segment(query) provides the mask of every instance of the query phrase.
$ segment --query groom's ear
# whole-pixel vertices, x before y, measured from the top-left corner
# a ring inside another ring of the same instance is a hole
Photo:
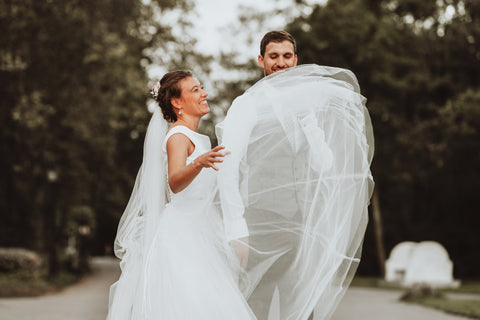
[[[264,59],[262,55],[260,54],[259,54],[257,60],[259,65],[263,70],[264,68]]]

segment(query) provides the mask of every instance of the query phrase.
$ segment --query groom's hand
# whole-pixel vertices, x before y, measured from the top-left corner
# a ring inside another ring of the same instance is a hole
[[[235,251],[235,253],[237,257],[242,268],[246,268],[248,261],[249,252],[248,241],[248,237],[244,237],[246,238],[242,238],[231,241],[231,244]]]

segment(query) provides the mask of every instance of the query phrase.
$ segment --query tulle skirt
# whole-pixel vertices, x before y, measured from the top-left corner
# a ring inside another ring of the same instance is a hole
[[[143,273],[143,278],[139,284],[138,294],[143,297],[134,304],[133,319],[187,320],[192,319],[203,320],[215,320],[236,319],[241,320],[256,319],[241,292],[238,285],[241,270],[231,248],[225,241],[223,237],[221,218],[212,206],[203,201],[185,199],[167,205],[161,216],[154,238],[145,258],[145,265]]]

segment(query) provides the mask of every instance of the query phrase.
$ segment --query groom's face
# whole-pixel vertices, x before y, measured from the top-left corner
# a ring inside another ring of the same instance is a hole
[[[277,71],[296,66],[297,62],[297,57],[295,53],[293,44],[290,41],[286,40],[281,42],[271,42],[266,45],[264,56],[260,55],[258,57],[258,62],[260,66],[264,69],[264,75],[266,76],[271,74]]]

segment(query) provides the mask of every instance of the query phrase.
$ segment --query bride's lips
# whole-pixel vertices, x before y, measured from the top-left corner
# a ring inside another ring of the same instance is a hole
[[[200,99],[200,104],[208,104],[207,99],[202,99],[201,101]]]

